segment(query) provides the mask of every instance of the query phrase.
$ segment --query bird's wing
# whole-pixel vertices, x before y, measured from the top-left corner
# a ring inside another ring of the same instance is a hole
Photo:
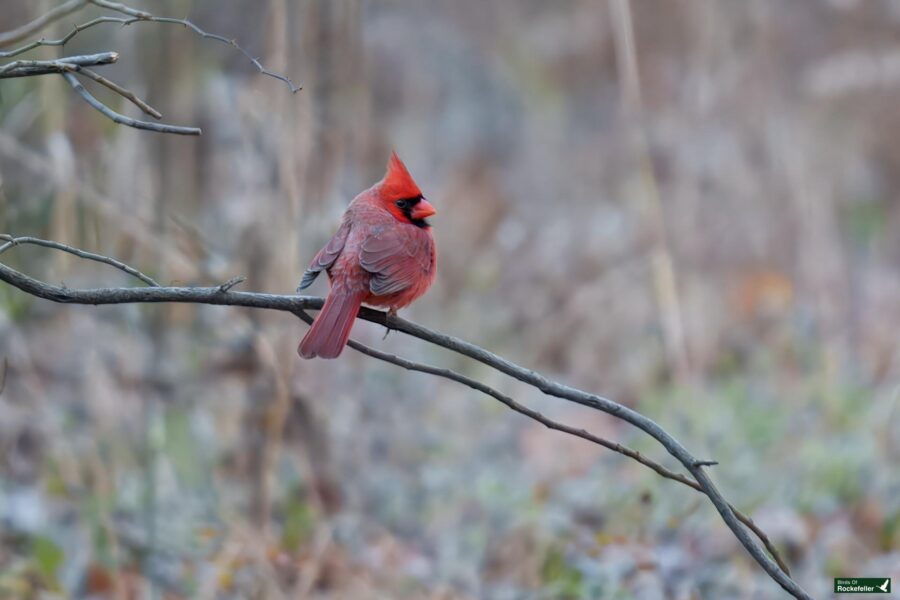
[[[349,234],[351,227],[349,221],[344,221],[338,230],[328,243],[319,251],[309,264],[297,289],[298,292],[311,285],[321,271],[330,268],[343,249]]]
[[[369,285],[371,293],[377,296],[389,295],[404,290],[421,278],[427,276],[432,266],[431,238],[426,232],[414,227],[404,227],[384,226],[373,228],[362,242],[360,250],[360,265],[373,275]]]

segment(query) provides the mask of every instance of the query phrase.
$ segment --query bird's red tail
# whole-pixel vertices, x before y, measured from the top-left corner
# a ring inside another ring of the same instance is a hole
[[[305,359],[317,357],[329,359],[339,356],[347,342],[354,321],[358,313],[362,300],[362,294],[333,293],[328,295],[322,309],[298,347],[298,354]]]

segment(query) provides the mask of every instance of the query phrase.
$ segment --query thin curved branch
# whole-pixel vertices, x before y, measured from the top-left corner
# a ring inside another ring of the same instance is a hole
[[[748,552],[778,584],[794,597],[806,600],[812,598],[779,567],[751,537],[731,507],[702,468],[702,462],[693,457],[681,444],[651,419],[611,400],[553,381],[537,372],[519,366],[491,352],[457,338],[436,332],[405,320],[373,309],[363,308],[358,317],[397,330],[469,357],[535,387],[547,394],[599,410],[620,418],[652,436],[691,473],[697,484],[714,505],[722,518]],[[296,314],[303,309],[319,309],[323,303],[322,298],[224,291],[219,287],[184,287],[112,288],[74,290],[41,282],[0,263],[0,279],[31,295],[56,302],[80,304],[108,304],[177,302],[240,306],[281,310]]]
[[[166,17],[157,17],[149,13],[131,8],[119,3],[112,2],[108,0],[89,0],[92,4],[122,13],[134,17],[122,25],[127,25],[141,21],[174,24],[178,24],[190,29],[195,33],[205,39],[211,39],[230,46],[236,49],[250,61],[260,74],[274,78],[285,83],[293,93],[302,90],[300,86],[295,85],[291,79],[286,76],[273,72],[263,67],[258,58],[251,54],[233,39],[207,32],[189,20]]]
[[[117,124],[125,125],[133,128],[169,134],[198,136],[202,134],[201,128],[178,126],[137,120],[123,115],[113,110],[95,98],[80,82],[72,73],[67,71],[62,74],[71,87],[91,106]]]
[[[284,82],[293,94],[303,89],[286,76],[266,69],[259,60],[233,39],[207,32],[189,20],[167,17],[157,17],[148,12],[135,9],[122,4],[105,0],[77,0],[79,6],[70,12],[77,10],[89,2],[96,6],[128,15],[128,18],[106,16],[102,16],[76,26],[66,35],[60,39],[52,40],[40,39],[13,50],[0,53],[0,58],[16,56],[40,46],[63,46],[80,32],[103,23],[115,23],[126,26],[136,23],[149,22],[180,25],[191,30],[196,34],[205,39],[210,39],[231,46],[241,53],[257,70],[261,74]],[[25,35],[7,43],[17,41],[40,29],[40,27]],[[0,41],[0,46],[5,45]]]
[[[88,0],[69,0],[26,24],[12,30],[0,33],[0,47],[20,41],[36,33],[44,28],[51,23],[60,19],[83,8],[86,4]]]
[[[711,479],[703,469],[704,462],[696,459],[673,437],[651,419],[627,407],[604,397],[586,392],[552,380],[535,371],[524,368],[485,349],[457,338],[436,332],[397,317],[373,311],[382,317],[373,319],[368,314],[361,317],[424,340],[469,357],[536,388],[546,394],[596,409],[624,420],[653,437],[688,470],[712,502],[722,518],[743,546],[768,574],[784,589],[797,598],[810,598],[810,596],[755,544]]]
[[[7,51],[0,51],[0,58],[8,58],[19,55],[41,46],[64,46],[76,35],[82,31],[102,23],[118,23],[123,25],[130,21],[131,23],[141,19],[124,19],[120,17],[114,17],[102,16],[82,24],[75,25],[71,31],[61,38],[53,40],[49,40],[41,38],[18,48]]]
[[[161,23],[179,24],[191,29],[203,38],[215,40],[235,48],[246,57],[249,62],[257,69],[260,74],[277,79],[285,83],[293,94],[299,91],[303,88],[294,84],[292,80],[286,76],[271,71],[263,67],[258,58],[254,56],[236,42],[236,40],[215,34],[208,33],[189,21],[184,19],[180,19],[163,17],[149,17],[151,18],[139,20]]]
[[[146,114],[156,119],[161,119],[163,115],[157,110],[129,90],[125,88],[91,70],[83,67],[78,67],[72,70],[87,77],[111,90],[117,94],[128,100]]]
[[[116,52],[99,53],[101,54],[74,56],[45,61],[23,60],[16,61],[0,66],[0,79],[7,78],[37,76],[47,74],[61,74],[79,95],[94,108],[115,122],[135,128],[159,132],[186,135],[199,135],[203,132],[198,128],[177,126],[136,120],[116,112],[95,98],[78,80],[73,74],[78,73],[97,82],[130,101],[145,113],[157,119],[163,115],[129,90],[87,68],[86,66],[111,64],[117,61],[119,56]]]
[[[102,263],[112,266],[140,280],[151,287],[160,287],[156,281],[138,270],[130,266],[110,257],[85,251],[62,243],[28,236],[16,237],[6,234],[0,234],[0,240],[5,240],[6,244],[0,245],[0,255],[16,245],[33,245],[62,251],[84,259]]]
[[[492,397],[513,410],[553,430],[559,431],[591,442],[630,458],[654,471],[662,477],[681,483],[701,493],[705,492],[698,483],[682,474],[673,471],[632,449],[590,433],[582,428],[572,427],[551,419],[541,413],[522,404],[488,385],[452,370],[420,363],[389,353],[375,349],[351,339],[348,346],[361,353],[376,359],[396,365],[408,370],[420,372],[444,378],[461,384]],[[790,570],[775,546],[753,520],[729,503],[729,505],[739,520],[754,532],[783,571],[790,576]],[[295,314],[306,323],[311,325],[314,319],[303,310],[298,310]]]

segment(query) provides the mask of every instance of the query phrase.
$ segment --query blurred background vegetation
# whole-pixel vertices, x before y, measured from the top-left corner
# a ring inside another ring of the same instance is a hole
[[[887,0],[642,1],[628,5],[595,0],[265,1],[166,0],[133,4],[160,16],[187,17],[208,31],[236,38],[269,68],[287,74],[305,88],[293,96],[281,82],[259,76],[240,54],[172,25],[99,26],[81,33],[65,49],[39,48],[29,58],[117,50],[121,61],[101,71],[149,100],[171,123],[202,126],[201,139],[165,136],[113,125],[79,99],[58,76],[0,83],[0,232],[54,239],[127,261],[164,283],[209,284],[246,274],[245,290],[291,294],[308,259],[328,239],[349,199],[381,177],[390,149],[395,147],[439,213],[434,221],[441,262],[436,285],[404,316],[481,345],[522,364],[633,406],[675,433],[696,455],[721,461],[712,471],[726,496],[754,518],[787,555],[797,580],[818,598],[830,593],[833,576],[900,576],[900,107],[900,2]],[[58,307],[0,287],[0,361],[8,365],[0,406],[0,598],[595,598],[614,599],[776,598],[784,593],[752,562],[702,496],[620,457],[540,427],[468,389],[346,353],[337,361],[300,361],[294,350],[306,327],[288,314],[204,306]],[[634,446],[671,465],[661,449],[614,420],[552,399],[455,356],[360,321],[353,336],[397,353],[464,371],[563,421]],[[21,246],[2,256],[9,265],[51,282],[87,287],[134,285],[119,272],[44,249]],[[0,31],[12,29],[58,4],[53,0],[3,0]],[[91,7],[43,31],[52,38],[100,13]],[[116,110],[139,117],[122,99],[90,86]]]

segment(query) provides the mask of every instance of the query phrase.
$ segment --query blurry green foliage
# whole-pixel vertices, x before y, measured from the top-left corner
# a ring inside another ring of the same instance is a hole
[[[556,545],[549,547],[545,555],[541,569],[541,576],[547,592],[554,598],[562,600],[575,600],[584,597],[584,578],[582,572],[568,564],[563,550]]]
[[[887,551],[900,549],[900,511],[898,511],[885,519],[882,527],[879,533],[879,543],[882,550]]]
[[[57,579],[57,571],[62,564],[65,558],[64,552],[57,544],[47,537],[39,536],[34,536],[30,542],[30,552],[39,573],[43,580],[54,589],[59,587]]]
[[[26,318],[29,313],[29,309],[34,305],[35,299],[29,295],[17,294],[6,285],[0,288],[0,311],[3,311],[12,322],[20,322]]]
[[[308,539],[313,530],[318,519],[316,512],[302,497],[299,493],[292,494],[284,509],[283,526],[281,537],[281,548],[291,552],[297,552]]]
[[[23,600],[54,597],[47,595],[47,592],[61,592],[61,587],[58,578],[58,571],[65,561],[65,553],[53,540],[43,536],[33,536],[23,541],[25,551],[21,558],[11,563],[5,563],[0,571],[0,598]]]

